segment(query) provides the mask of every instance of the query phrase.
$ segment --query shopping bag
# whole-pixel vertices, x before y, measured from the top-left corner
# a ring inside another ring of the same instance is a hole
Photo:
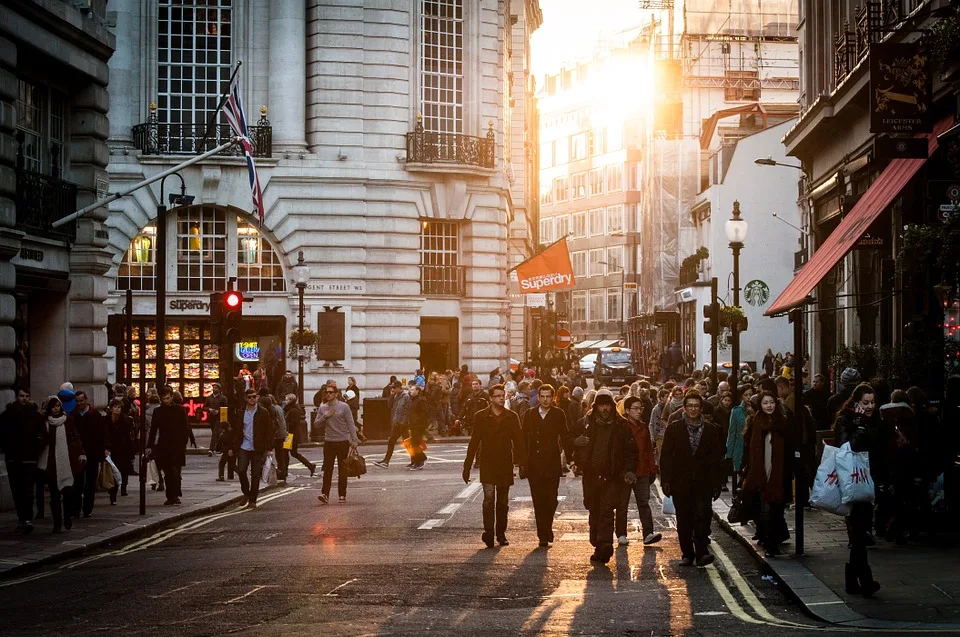
[[[110,490],[116,486],[116,482],[114,479],[113,473],[108,464],[104,461],[101,465],[97,481],[97,488],[101,490]]]
[[[277,483],[277,478],[276,461],[272,455],[265,458],[261,477],[261,481],[269,486],[275,486]]]
[[[844,504],[861,503],[872,503],[875,499],[875,486],[870,472],[869,457],[867,452],[853,452],[849,443],[845,443],[836,454],[837,471],[841,494],[841,499]]]
[[[114,479],[114,485],[122,485],[122,475],[120,471],[115,464],[109,455],[106,459],[106,463],[108,464],[112,472]]]
[[[292,450],[293,446],[294,434],[292,433],[288,433],[283,443],[283,449],[288,450]]]
[[[160,478],[159,471],[155,460],[151,459],[147,465],[148,477],[148,481],[152,486],[156,486],[159,482]]]
[[[365,460],[363,456],[359,454],[356,448],[351,448],[346,458],[345,467],[347,477],[359,477],[365,474],[367,471]]]
[[[662,511],[664,515],[676,515],[676,511],[672,496],[667,496],[663,498],[663,506]]]
[[[821,461],[816,474],[809,502],[812,506],[827,512],[844,516],[849,515],[851,507],[843,502],[838,478],[836,456],[839,450],[835,447],[830,445],[824,445]]]

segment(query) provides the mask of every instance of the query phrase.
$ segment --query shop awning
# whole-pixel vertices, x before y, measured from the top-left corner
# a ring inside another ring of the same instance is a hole
[[[573,348],[578,350],[587,349],[593,348],[595,343],[600,342],[601,341],[583,341],[573,346]]]
[[[604,340],[598,341],[591,347],[597,349],[616,346],[620,341],[620,339],[615,339],[611,340]]]
[[[925,163],[928,159],[894,159],[883,171],[808,262],[765,312],[767,316],[780,315],[801,305],[819,283],[853,248],[862,235],[899,194]],[[938,136],[953,125],[953,116],[948,116],[935,125],[933,133],[920,135],[928,138],[928,158],[938,149]]]

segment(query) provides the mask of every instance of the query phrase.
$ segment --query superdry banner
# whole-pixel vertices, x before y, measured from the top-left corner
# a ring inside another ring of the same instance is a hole
[[[515,269],[520,290],[524,294],[561,290],[574,287],[576,284],[565,237],[550,246],[534,257],[518,265]]]

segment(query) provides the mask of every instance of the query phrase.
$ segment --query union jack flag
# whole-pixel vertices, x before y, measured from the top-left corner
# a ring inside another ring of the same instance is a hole
[[[249,181],[252,194],[252,201],[258,216],[261,227],[264,220],[264,209],[261,185],[253,157],[253,151],[248,129],[247,121],[243,109],[239,86],[239,78],[235,78],[230,88],[230,92],[225,104],[224,114],[234,134],[240,138],[244,156],[247,161]]]

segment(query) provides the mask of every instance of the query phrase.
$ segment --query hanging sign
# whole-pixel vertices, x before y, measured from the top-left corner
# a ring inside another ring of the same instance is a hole
[[[878,43],[870,46],[870,85],[871,133],[916,133],[931,132],[932,80],[929,68],[927,54],[921,50],[918,42],[912,43]]]

